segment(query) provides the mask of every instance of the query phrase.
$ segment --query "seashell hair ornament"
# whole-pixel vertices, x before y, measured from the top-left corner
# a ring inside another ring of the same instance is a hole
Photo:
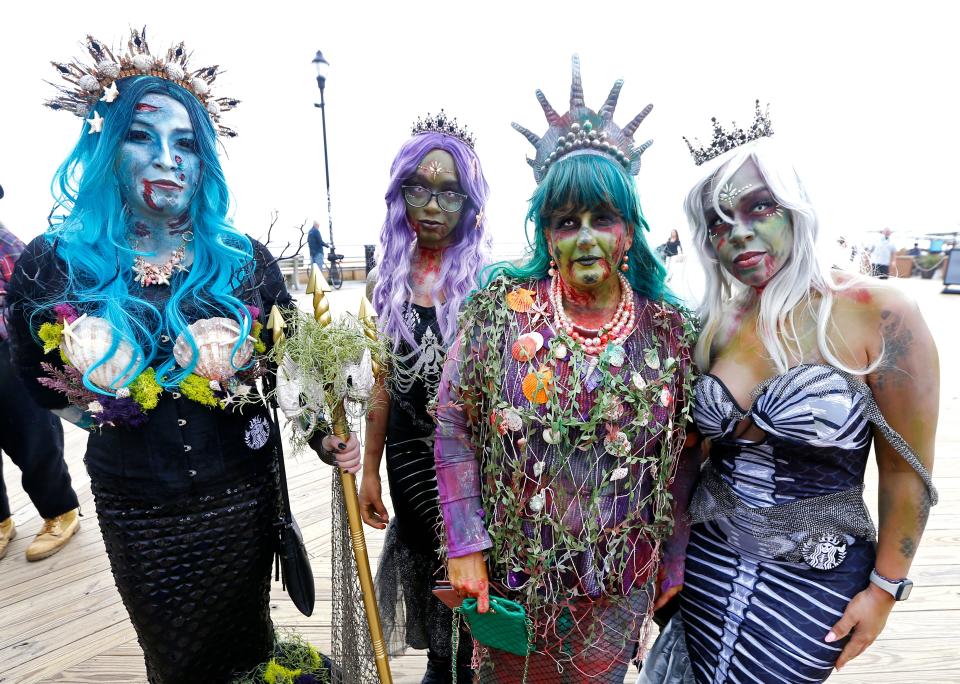
[[[182,42],[171,47],[163,54],[153,54],[148,46],[145,28],[141,30],[132,29],[126,50],[117,56],[106,44],[90,35],[86,39],[86,48],[93,62],[86,65],[77,58],[67,63],[51,62],[65,84],[53,84],[60,92],[44,104],[52,109],[67,111],[85,119],[100,100],[111,104],[119,95],[115,81],[132,76],[145,75],[161,78],[175,83],[194,95],[206,110],[219,134],[225,137],[235,137],[237,132],[221,123],[220,118],[223,113],[232,109],[240,102],[236,98],[214,97],[213,90],[216,77],[222,72],[218,64],[194,69],[190,63],[191,54]],[[90,133],[99,133],[103,119],[94,111]]]

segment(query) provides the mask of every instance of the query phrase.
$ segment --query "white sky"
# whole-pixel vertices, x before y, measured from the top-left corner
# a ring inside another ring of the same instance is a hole
[[[656,106],[636,138],[655,138],[637,181],[656,245],[675,227],[687,234],[680,204],[691,180],[692,161],[680,136],[707,138],[710,117],[749,124],[754,100],[769,101],[777,137],[791,148],[821,214],[827,235],[854,234],[889,226],[902,235],[960,229],[956,202],[960,133],[956,34],[959,15],[950,2],[675,2],[447,2],[191,3],[166,6],[100,0],[89,2],[5,3],[0,26],[0,62],[3,66],[4,93],[0,116],[0,182],[8,194],[0,203],[0,219],[24,239],[42,232],[50,208],[49,179],[80,133],[80,119],[40,106],[53,92],[54,71],[48,62],[84,55],[80,43],[87,32],[118,48],[130,25],[146,26],[154,52],[182,39],[194,50],[195,66],[218,63],[227,69],[216,92],[243,100],[227,121],[241,136],[226,143],[225,171],[236,200],[235,224],[257,238],[265,233],[271,209],[279,210],[278,235],[316,217],[326,227],[319,97],[311,59],[319,48],[331,64],[326,90],[334,228],[337,250],[358,257],[363,243],[376,243],[382,223],[389,164],[418,115],[443,108],[471,127],[492,193],[488,214],[499,254],[520,251],[526,200],[535,184],[524,158],[533,148],[508,125],[513,119],[539,134],[547,127],[533,90],[540,87],[560,113],[568,108],[571,53],[580,53],[587,105],[597,110],[617,77],[626,79],[615,119],[622,126],[650,101]]]

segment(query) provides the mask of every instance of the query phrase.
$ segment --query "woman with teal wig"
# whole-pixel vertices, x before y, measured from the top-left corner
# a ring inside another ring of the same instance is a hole
[[[498,264],[487,275],[487,286],[473,294],[461,317],[459,335],[448,354],[437,402],[436,464],[450,581],[461,596],[471,597],[463,612],[473,628],[482,613],[508,614],[503,597],[521,604],[531,622],[525,644],[491,640],[482,626],[472,632],[486,647],[479,672],[479,682],[621,682],[655,603],[673,594],[683,571],[671,559],[685,542],[682,526],[673,529],[674,512],[685,505],[697,461],[684,448],[693,328],[664,282],[666,270],[649,249],[643,234],[646,228],[633,179],[648,143],[634,147],[633,134],[650,107],[621,129],[612,120],[621,80],[597,113],[585,106],[576,56],[569,112],[561,117],[537,91],[550,127],[542,138],[514,124],[538,150],[532,164],[537,184],[526,219],[535,226],[531,258],[523,265]]]
[[[94,63],[56,65],[67,83],[49,105],[84,117],[79,142],[57,173],[53,186],[57,207],[50,229],[28,246],[17,266],[10,292],[12,354],[20,374],[42,405],[91,430],[85,457],[100,526],[116,584],[144,652],[150,683],[224,682],[268,658],[274,641],[268,601],[278,510],[275,449],[279,446],[279,430],[262,404],[245,399],[259,374],[266,342],[261,321],[273,305],[290,305],[280,272],[266,248],[235,229],[227,217],[230,197],[216,152],[217,135],[233,135],[219,119],[236,101],[211,96],[216,67],[190,71],[182,43],[163,55],[152,55],[142,32],[134,31],[126,52],[116,55],[92,37],[86,43]]]

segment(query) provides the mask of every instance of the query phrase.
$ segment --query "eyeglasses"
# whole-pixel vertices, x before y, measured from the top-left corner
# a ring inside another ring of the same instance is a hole
[[[461,210],[466,199],[467,195],[448,190],[446,191],[434,192],[429,189],[419,185],[406,185],[402,187],[405,202],[412,207],[417,208],[426,206],[435,196],[441,210],[448,213],[454,213]]]

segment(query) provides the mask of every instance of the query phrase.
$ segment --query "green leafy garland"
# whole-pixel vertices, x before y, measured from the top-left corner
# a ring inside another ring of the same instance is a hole
[[[691,406],[686,402],[674,412],[674,395],[689,397],[693,379],[690,351],[697,335],[692,318],[652,302],[659,310],[648,333],[653,345],[644,349],[643,372],[613,373],[626,362],[624,348],[610,344],[593,363],[600,378],[591,394],[595,399],[584,421],[578,397],[591,373],[580,372],[592,362],[576,342],[562,334],[553,335],[543,353],[526,361],[516,361],[510,350],[513,340],[546,324],[546,314],[523,332],[506,296],[517,285],[503,276],[472,297],[461,316],[461,329],[474,346],[465,343],[461,360],[462,375],[458,391],[471,418],[472,442],[480,456],[483,497],[487,528],[494,545],[491,558],[496,576],[522,572],[530,576],[523,592],[528,606],[548,604],[560,598],[572,598],[577,591],[557,585],[556,574],[573,570],[574,557],[603,537],[607,556],[613,560],[604,576],[604,593],[616,598],[623,562],[633,551],[632,539],[638,532],[654,546],[654,561],[658,543],[672,532],[671,496],[668,490],[683,443]],[[579,454],[578,447],[591,447],[601,439],[615,467],[602,469],[600,480],[581,503],[583,531],[575,535],[559,514],[551,515],[548,505],[533,511],[525,484],[531,456],[526,449],[526,438],[512,439],[511,431],[527,436],[541,430],[547,449],[557,449],[549,470],[537,463],[534,474],[550,482]],[[618,479],[631,494],[631,510],[614,530],[602,529],[597,512],[602,491]],[[531,388],[526,405],[511,405],[502,396],[511,363],[527,364]],[[665,425],[666,433],[646,434],[656,404],[673,413]],[[661,358],[660,339],[675,340],[681,358]],[[557,363],[571,364],[567,386],[553,387]],[[651,453],[634,448],[636,436],[659,442]],[[640,480],[651,482],[650,495],[639,498]],[[653,519],[644,522],[640,513],[652,503]],[[633,417],[627,422],[623,417],[628,406]],[[523,524],[534,522],[534,535]]]

